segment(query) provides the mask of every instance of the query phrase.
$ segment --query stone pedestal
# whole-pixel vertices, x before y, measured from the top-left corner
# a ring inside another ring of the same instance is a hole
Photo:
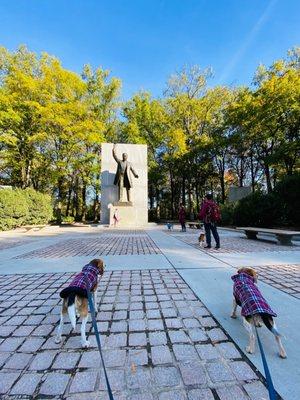
[[[118,194],[118,186],[114,186],[114,179],[117,169],[117,164],[112,155],[113,144],[109,143],[103,143],[101,147],[101,223],[108,225],[113,226],[113,216],[116,209],[118,209],[118,213],[120,220],[117,226],[125,228],[129,227],[133,228],[146,226],[148,222],[148,188],[147,145],[121,144],[117,144],[116,151],[118,158],[122,159],[122,153],[127,153],[129,161],[140,178],[136,179],[132,174],[133,187],[131,189],[131,202],[124,201],[119,201]]]
[[[111,227],[122,228],[134,228],[141,227],[145,226],[145,225],[144,221],[140,221],[139,218],[139,211],[135,208],[133,206],[122,204],[124,205],[109,205],[109,226]],[[117,223],[115,225],[113,217],[116,210],[117,210],[118,218],[119,219]]]

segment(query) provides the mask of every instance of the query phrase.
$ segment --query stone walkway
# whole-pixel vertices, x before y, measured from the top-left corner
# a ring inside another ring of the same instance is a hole
[[[29,252],[16,257],[17,258],[54,258],[84,256],[98,257],[104,255],[127,255],[150,254],[157,254],[161,252],[153,241],[146,235],[136,234],[132,236],[130,235],[106,235],[104,234],[99,238],[90,237],[92,238],[71,239],[40,249]]]
[[[258,273],[261,280],[270,285],[279,289],[280,290],[297,298],[300,299],[300,264],[284,264],[282,265],[254,266]]]
[[[100,305],[97,315],[108,373],[116,400],[264,400],[268,398],[263,377],[256,367],[262,372],[258,349],[249,361],[244,351],[246,337],[242,324],[229,318],[232,286],[230,276],[236,267],[257,264],[264,291],[281,316],[279,323],[291,336],[285,343],[293,347],[298,324],[294,310],[299,297],[299,266],[295,260],[299,254],[293,249],[264,242],[255,242],[257,253],[250,241],[230,232],[220,231],[222,244],[228,251],[209,252],[199,250],[196,232],[166,234],[163,227],[150,230],[104,230],[97,228],[59,229],[50,227],[37,233],[0,234],[0,269],[2,273],[0,277],[0,399],[108,399],[102,369],[94,335],[88,325],[91,347],[87,349],[80,349],[79,324],[75,333],[66,323],[63,344],[54,344],[54,336],[59,318],[60,306],[59,292],[75,273],[90,259],[100,255],[108,266],[99,288]],[[276,388],[283,389],[285,400],[295,400],[296,377],[292,351],[288,348],[288,360],[279,360],[273,340],[267,332],[261,331]],[[294,324],[288,328],[281,320],[288,321],[281,308],[290,310],[294,316]],[[249,264],[250,259],[255,260],[255,264]],[[29,274],[22,273],[22,266]],[[289,375],[287,365],[291,366]],[[290,376],[292,384],[288,384]]]
[[[246,253],[255,251],[256,252],[261,252],[298,251],[300,250],[300,246],[296,245],[292,246],[285,246],[279,245],[274,242],[270,242],[259,240],[250,240],[245,237],[235,237],[234,239],[231,237],[222,237],[221,245],[221,249],[217,250],[213,247],[210,249],[205,249],[199,245],[198,239],[200,230],[198,233],[189,233],[188,235],[177,233],[169,233],[174,237],[202,251],[214,254],[215,253]]]
[[[189,287],[174,270],[152,271],[107,272],[101,282],[99,293],[100,306],[97,318],[102,337],[106,364],[115,399],[202,399],[213,400],[217,394],[221,400],[236,398],[240,400],[249,399],[252,393],[261,393],[262,397],[266,392],[259,375],[245,359],[240,351]],[[0,388],[3,398],[13,398],[18,395],[27,395],[32,398],[55,397],[89,399],[92,392],[100,398],[105,398],[105,389],[99,354],[97,350],[94,335],[90,334],[91,347],[87,350],[80,349],[80,336],[71,331],[69,323],[65,328],[66,333],[62,345],[54,344],[54,334],[60,311],[58,293],[72,274],[41,274],[37,275],[0,276],[1,304],[1,340],[0,349],[2,370],[0,374]]]
[[[28,243],[28,241],[20,240],[3,240],[1,241],[0,242],[0,251],[12,248]]]

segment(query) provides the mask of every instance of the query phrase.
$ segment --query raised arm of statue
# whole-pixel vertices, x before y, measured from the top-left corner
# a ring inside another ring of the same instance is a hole
[[[113,145],[113,150],[112,151],[113,157],[118,164],[121,160],[119,159],[118,158],[116,154],[116,144]]]

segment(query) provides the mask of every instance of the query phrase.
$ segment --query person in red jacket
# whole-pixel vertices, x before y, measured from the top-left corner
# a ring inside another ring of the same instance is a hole
[[[212,233],[216,243],[216,249],[220,249],[220,239],[217,231],[217,227],[216,223],[220,220],[220,210],[217,204],[213,200],[212,194],[208,193],[205,197],[204,201],[202,202],[201,209],[199,215],[199,219],[203,220],[206,236],[206,244],[205,248],[211,248],[211,233]]]

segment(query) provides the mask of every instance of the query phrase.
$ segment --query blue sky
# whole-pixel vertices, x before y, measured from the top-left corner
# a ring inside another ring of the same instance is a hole
[[[197,64],[204,68],[210,66],[214,69],[214,77],[210,84],[226,84],[230,85],[249,84],[259,63],[270,64],[273,60],[285,56],[288,49],[300,44],[300,0],[109,0],[0,0],[0,44],[13,51],[21,44],[26,44],[30,50],[38,52],[45,51],[60,58],[64,67],[79,72],[85,63],[110,69],[113,75],[121,78],[123,82],[122,97],[127,98],[139,90],[148,90],[155,96],[160,96],[164,89],[168,76],[186,64],[190,65]]]

